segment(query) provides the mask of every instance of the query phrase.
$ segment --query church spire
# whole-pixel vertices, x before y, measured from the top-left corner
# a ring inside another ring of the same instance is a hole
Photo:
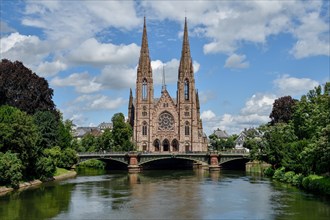
[[[165,76],[165,71],[164,66],[163,64],[163,69],[162,82],[162,92],[166,90]]]
[[[188,35],[187,18],[185,17],[184,31],[183,38],[182,51],[179,69],[179,79],[183,77],[191,77],[193,73],[191,56],[190,53],[190,48]]]
[[[144,20],[143,31],[142,40],[140,54],[138,70],[138,76],[152,77],[150,60],[149,53],[148,43],[147,34],[146,23],[146,19],[144,16]]]

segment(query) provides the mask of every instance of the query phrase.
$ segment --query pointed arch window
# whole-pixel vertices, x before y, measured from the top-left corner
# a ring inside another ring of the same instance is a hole
[[[145,79],[143,79],[142,86],[142,100],[147,100],[148,94],[148,89],[147,80]]]
[[[186,122],[185,125],[185,135],[188,136],[190,135],[190,126],[189,122]]]
[[[147,135],[147,122],[143,122],[142,131],[142,135],[145,136]]]
[[[184,82],[184,94],[185,100],[189,100],[189,82],[187,78]]]

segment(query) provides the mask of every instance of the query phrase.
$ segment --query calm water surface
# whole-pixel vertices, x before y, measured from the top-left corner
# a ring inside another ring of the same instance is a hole
[[[82,170],[77,177],[65,181],[48,183],[36,188],[8,194],[0,197],[0,219],[130,219],[330,219],[330,199],[306,193],[289,186],[273,182],[266,178],[247,175],[243,172],[223,171],[219,173],[211,173],[202,170],[188,171],[145,171],[139,174],[129,174],[125,172],[106,172]]]

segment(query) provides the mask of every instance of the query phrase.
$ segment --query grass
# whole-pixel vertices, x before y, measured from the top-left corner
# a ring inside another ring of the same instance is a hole
[[[60,168],[56,167],[56,171],[54,175],[54,176],[58,176],[64,174],[71,172],[70,171],[63,168]]]

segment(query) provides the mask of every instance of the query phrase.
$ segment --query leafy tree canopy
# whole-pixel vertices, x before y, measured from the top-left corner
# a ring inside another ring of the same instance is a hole
[[[49,86],[47,81],[44,78],[40,77],[27,68],[22,63],[18,61],[12,62],[4,58],[0,63],[0,105],[8,105],[16,107],[23,111],[27,112],[29,114],[33,114],[39,111],[51,111],[56,112],[55,105],[53,101],[52,102],[53,90]]]
[[[280,98],[279,98],[274,101],[272,111],[269,117],[271,118],[271,123],[272,125],[276,123],[284,122],[285,123],[289,122],[289,120],[291,120],[294,106],[297,101],[290,96],[285,96]]]

